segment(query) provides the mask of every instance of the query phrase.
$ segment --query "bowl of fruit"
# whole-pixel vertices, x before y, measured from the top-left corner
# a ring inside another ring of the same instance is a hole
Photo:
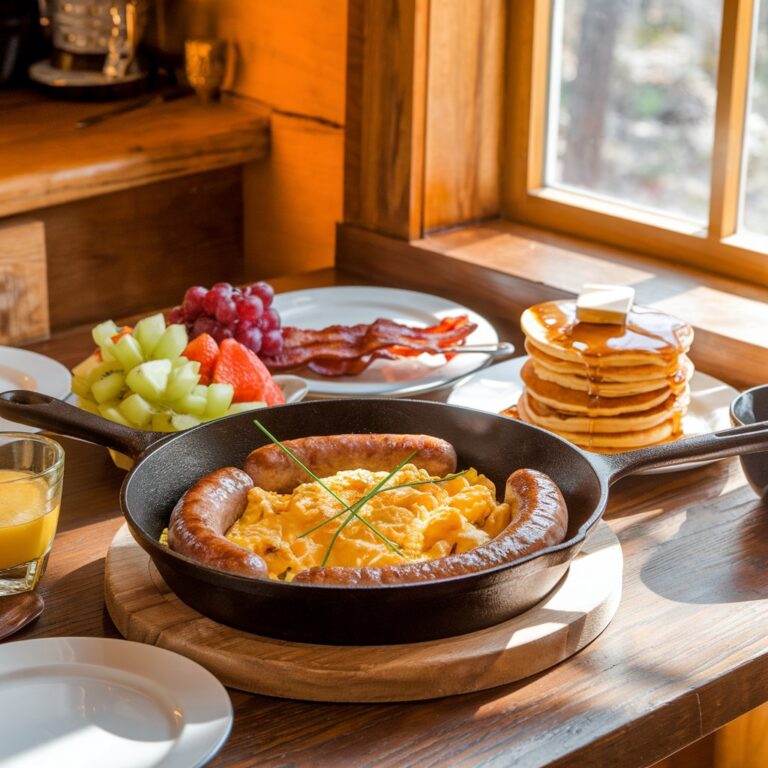
[[[226,327],[218,320],[217,327],[196,321],[209,317],[202,307],[190,323],[188,315],[181,319],[177,308],[169,313],[168,322],[161,312],[144,318],[131,327],[119,327],[111,320],[98,324],[92,332],[96,350],[73,369],[72,389],[79,407],[115,422],[135,428],[163,432],[181,431],[221,417],[303,399],[308,389],[304,379],[289,375],[272,376],[253,348],[269,337],[272,326],[259,336],[257,324],[246,324],[247,333],[238,334],[237,317]],[[115,463],[122,468],[130,468],[132,459],[110,450]],[[237,336],[251,343],[245,345]],[[247,301],[250,308],[257,302]],[[279,315],[275,327],[279,330]]]

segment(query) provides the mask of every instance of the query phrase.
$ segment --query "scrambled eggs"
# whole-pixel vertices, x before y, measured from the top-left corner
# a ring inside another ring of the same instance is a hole
[[[421,560],[430,560],[469,550],[485,543],[502,531],[510,522],[509,504],[497,502],[494,484],[473,468],[463,474],[445,481],[381,492],[364,505],[359,514],[401,548],[401,554],[394,552],[366,525],[355,518],[342,530],[334,544],[326,565],[352,567],[379,567]],[[342,505],[315,481],[299,485],[291,494],[279,494],[256,487],[250,490],[246,510],[225,535],[229,540],[263,557],[267,564],[271,578],[289,580],[301,570],[321,565],[334,534],[347,516],[347,512],[301,539],[302,534],[340,512]],[[340,472],[322,481],[350,506],[359,500],[389,474],[358,469]],[[388,486],[432,479],[427,471],[408,464],[387,482]]]

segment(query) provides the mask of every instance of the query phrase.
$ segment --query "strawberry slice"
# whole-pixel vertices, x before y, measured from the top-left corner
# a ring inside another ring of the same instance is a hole
[[[221,342],[218,359],[215,364],[212,381],[219,383],[231,383],[234,388],[233,402],[263,401],[268,405],[277,405],[285,402],[283,395],[268,370],[255,353],[234,339],[227,339]]]
[[[203,333],[191,341],[182,353],[188,360],[200,362],[200,383],[207,385],[211,380],[216,362],[219,355],[219,347],[215,340],[207,333]]]

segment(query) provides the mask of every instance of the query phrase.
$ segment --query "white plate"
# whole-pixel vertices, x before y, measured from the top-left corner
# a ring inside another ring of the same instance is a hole
[[[519,373],[528,357],[523,356],[491,366],[466,378],[457,384],[448,397],[447,403],[474,408],[489,412],[496,413],[515,404],[523,390],[523,383]],[[709,375],[695,371],[690,383],[691,399],[687,414],[683,420],[683,435],[688,436],[730,428],[729,408],[731,401],[739,394],[736,389]],[[694,468],[708,464],[710,459],[646,471],[642,474],[662,473]]]
[[[204,765],[222,747],[230,732],[233,715],[228,693],[213,675],[191,660],[161,648],[122,640],[95,638],[48,638],[7,643],[0,648],[0,764],[5,768],[40,768],[46,766],[63,766],[125,768],[190,768]]]
[[[71,375],[67,368],[49,357],[30,351],[13,347],[0,346],[0,392],[18,389],[32,390],[61,399],[66,399],[71,392]],[[5,431],[32,432],[39,431],[36,428],[20,424],[4,419],[0,419],[0,430]]]
[[[273,303],[280,314],[284,326],[319,329],[335,324],[350,325],[372,322],[379,318],[387,318],[397,322],[419,327],[434,325],[446,317],[465,314],[479,327],[466,339],[466,344],[497,343],[499,338],[492,325],[483,317],[463,306],[441,297],[412,291],[377,287],[346,286],[303,290],[278,294]],[[459,354],[447,363],[444,356],[425,354],[397,361],[377,360],[358,376],[324,377],[302,370],[301,374],[308,382],[311,394],[318,396],[405,396],[434,390],[485,365],[488,360],[487,354]]]

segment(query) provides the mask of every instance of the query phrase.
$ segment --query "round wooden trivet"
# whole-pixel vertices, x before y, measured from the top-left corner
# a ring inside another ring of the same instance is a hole
[[[107,608],[120,633],[128,639],[158,645],[195,660],[216,675],[225,685],[254,693],[294,699],[343,702],[384,702],[417,700],[477,691],[516,681],[542,671],[570,657],[597,637],[610,622],[620,602],[623,562],[620,543],[608,526],[602,522],[557,589],[533,609],[500,625],[466,635],[415,644],[346,647],[305,644],[272,639],[237,630],[210,620],[180,601],[164,582],[147,555],[135,542],[125,525],[117,532],[106,558],[105,587]]]

